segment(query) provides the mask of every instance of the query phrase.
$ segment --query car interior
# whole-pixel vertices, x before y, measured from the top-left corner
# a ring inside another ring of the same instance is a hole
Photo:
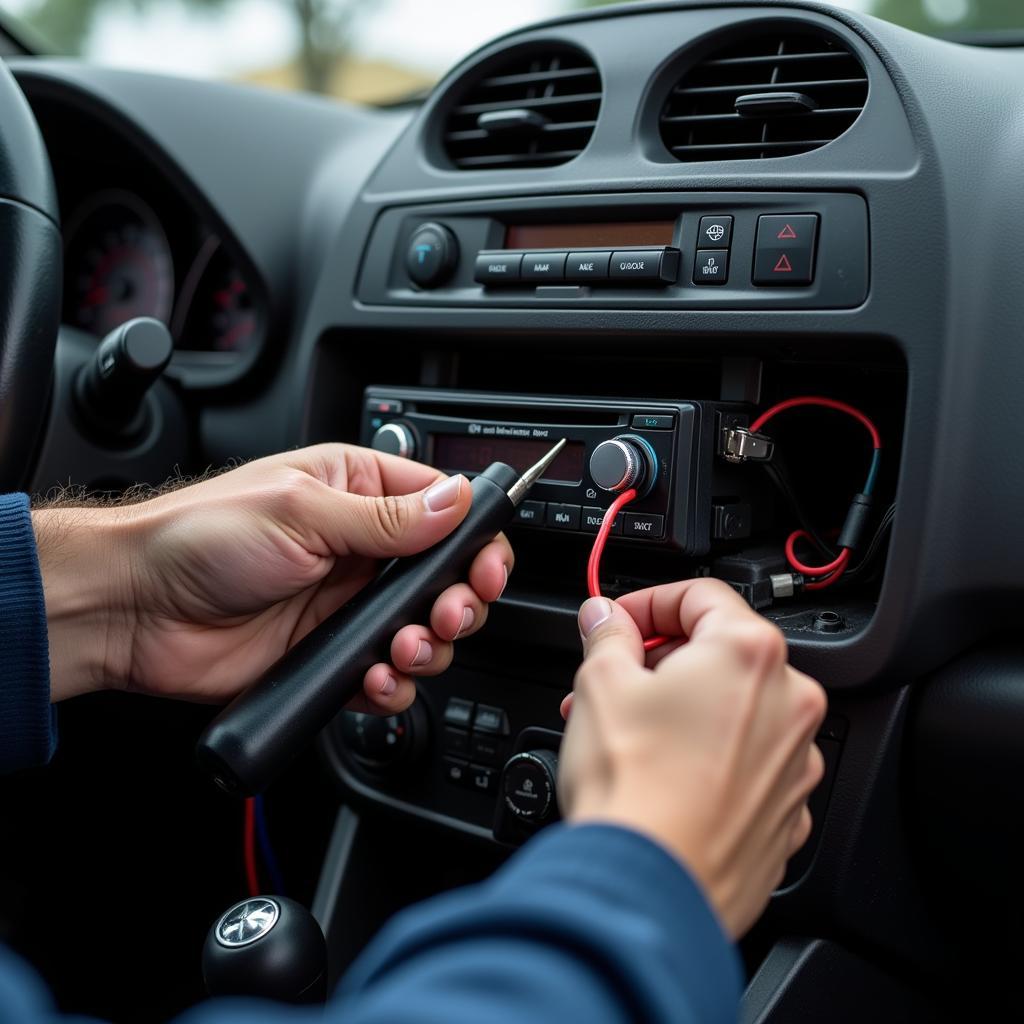
[[[939,38],[860,11],[804,0],[644,2],[578,8],[505,33],[469,53],[426,92],[384,106],[40,54],[13,30],[5,36],[0,218],[17,237],[0,258],[16,291],[0,319],[23,338],[5,357],[0,459],[3,489],[49,495],[69,487],[110,495],[320,441],[357,443],[473,477],[497,460],[522,473],[562,439],[567,442],[514,513],[515,570],[484,631],[460,644],[453,668],[419,684],[416,704],[392,719],[333,709],[253,803],[217,786],[196,751],[218,709],[120,693],[82,697],[59,709],[60,744],[52,765],[0,780],[0,938],[38,968],[64,1011],[115,1021],[164,1021],[205,997],[200,954],[210,922],[246,893],[246,843],[258,842],[260,888],[304,903],[324,931],[332,987],[392,913],[431,895],[483,879],[559,814],[554,794],[562,716],[581,652],[575,613],[588,592],[588,562],[607,596],[700,575],[722,578],[786,633],[792,664],[825,684],[830,708],[818,740],[827,772],[811,799],[814,831],[741,949],[746,972],[744,1023],[1019,1020],[1024,901],[1021,896],[1024,657],[1020,637],[1024,465],[1015,441],[1024,375],[1024,192],[1024,31]],[[109,340],[140,315],[166,325],[167,351],[148,362]]]

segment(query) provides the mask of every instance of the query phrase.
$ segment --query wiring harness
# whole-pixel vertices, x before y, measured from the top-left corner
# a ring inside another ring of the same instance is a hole
[[[834,554],[823,540],[808,524],[783,473],[777,470],[771,475],[793,504],[803,525],[789,535],[785,543],[786,560],[796,575],[787,582],[791,588],[802,587],[807,590],[820,590],[835,584],[847,572],[854,551],[860,547],[870,514],[880,466],[882,445],[880,433],[871,419],[858,409],[844,402],[823,396],[813,395],[790,398],[778,403],[759,415],[748,428],[740,427],[728,428],[723,435],[723,456],[733,462],[761,461],[769,465],[774,453],[774,441],[762,432],[766,425],[780,414],[797,408],[816,407],[837,411],[849,416],[862,425],[869,434],[872,445],[872,454],[863,488],[853,498],[837,541],[838,553]],[[797,554],[796,545],[801,541],[809,543],[830,560],[821,565],[809,565]],[[884,531],[881,526],[869,550],[872,554]],[[884,529],[891,523],[891,516],[887,512],[888,522]]]
[[[871,419],[858,409],[844,402],[823,396],[810,395],[790,398],[775,404],[756,417],[749,427],[729,427],[723,433],[721,455],[733,463],[760,462],[792,505],[801,525],[789,535],[785,543],[785,555],[792,572],[771,579],[778,596],[801,589],[820,590],[833,585],[846,575],[849,579],[863,575],[880,548],[891,525],[895,509],[892,505],[886,512],[860,563],[851,568],[851,557],[860,546],[869,519],[880,466],[882,445],[880,433]],[[837,539],[838,553],[818,534],[804,513],[780,459],[774,461],[775,445],[771,437],[763,433],[765,427],[778,416],[791,410],[808,407],[824,408],[850,416],[864,427],[870,436],[872,453],[864,486],[852,499],[845,521]],[[590,554],[587,571],[587,586],[590,597],[601,597],[600,574],[601,560],[617,515],[638,496],[636,489],[629,489],[617,496],[604,515]],[[796,551],[801,542],[812,546],[827,561],[819,565],[808,564]],[[668,637],[656,636],[644,640],[644,650],[652,650],[667,642]]]

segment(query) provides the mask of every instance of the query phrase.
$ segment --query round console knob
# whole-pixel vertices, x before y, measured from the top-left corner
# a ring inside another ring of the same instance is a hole
[[[441,224],[428,223],[416,228],[409,240],[405,258],[406,270],[411,281],[421,288],[433,288],[443,283],[451,276],[458,259],[458,244],[452,232]]]
[[[515,815],[522,820],[538,824],[548,819],[554,812],[557,806],[556,791],[558,758],[555,752],[543,748],[517,754],[510,758],[505,766],[503,774],[503,796],[506,807]]]
[[[340,734],[344,746],[361,766],[373,772],[385,774],[401,770],[413,764],[425,748],[429,726],[426,714],[420,703],[415,703],[398,715],[383,717],[357,712],[345,712],[340,719]]]
[[[371,447],[375,450],[399,456],[403,458],[414,458],[416,451],[416,439],[411,429],[404,424],[397,422],[391,422],[383,425],[376,431],[371,441]]]
[[[599,488],[610,492],[619,493],[631,488],[650,490],[656,470],[656,464],[648,445],[643,440],[624,435],[600,443],[591,454],[589,466],[592,479]]]

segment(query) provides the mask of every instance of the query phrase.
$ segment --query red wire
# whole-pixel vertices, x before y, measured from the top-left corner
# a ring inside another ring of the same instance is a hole
[[[776,415],[793,408],[812,406],[827,408],[845,413],[860,422],[869,433],[874,449],[879,450],[882,446],[879,431],[871,419],[855,407],[835,399],[813,395],[795,397],[782,401],[771,407],[754,420],[749,429],[751,433],[758,433]],[[848,564],[851,554],[849,548],[843,548],[834,561],[822,566],[808,566],[797,558],[795,552],[796,541],[809,535],[802,529],[793,532],[786,541],[785,550],[788,563],[795,571],[813,577],[813,581],[804,585],[806,590],[818,590],[830,586],[842,576]]]
[[[254,897],[260,895],[260,885],[256,862],[255,819],[255,803],[254,798],[246,798],[244,812],[244,858],[247,883],[250,897]]]
[[[753,433],[758,433],[775,416],[792,408],[811,406],[823,407],[846,413],[860,422],[869,431],[874,449],[880,449],[882,446],[879,432],[872,420],[859,410],[844,402],[822,396],[797,396],[783,401],[771,407],[754,420],[748,429]]]
[[[588,590],[590,597],[602,597],[600,583],[600,565],[604,550],[615,519],[621,509],[637,498],[637,492],[634,488],[621,493],[612,503],[603,518],[588,561],[587,576]],[[669,638],[665,636],[655,636],[643,640],[644,650],[652,650],[666,643]]]
[[[838,556],[833,562],[820,566],[810,566],[800,562],[795,553],[795,544],[798,539],[810,537],[805,530],[799,529],[790,534],[785,543],[785,552],[787,560],[793,569],[805,575],[818,576],[825,575],[834,571],[842,571],[849,559],[850,552],[848,548],[843,548]]]

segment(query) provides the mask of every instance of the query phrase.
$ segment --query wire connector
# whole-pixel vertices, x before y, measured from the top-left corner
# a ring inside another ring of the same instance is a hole
[[[755,433],[744,427],[724,427],[722,431],[720,453],[725,460],[734,463],[744,463],[750,461],[764,462],[771,460],[774,450],[774,442],[766,435]]]
[[[805,578],[801,573],[788,572],[770,575],[771,590],[773,599],[793,597],[804,586]]]

